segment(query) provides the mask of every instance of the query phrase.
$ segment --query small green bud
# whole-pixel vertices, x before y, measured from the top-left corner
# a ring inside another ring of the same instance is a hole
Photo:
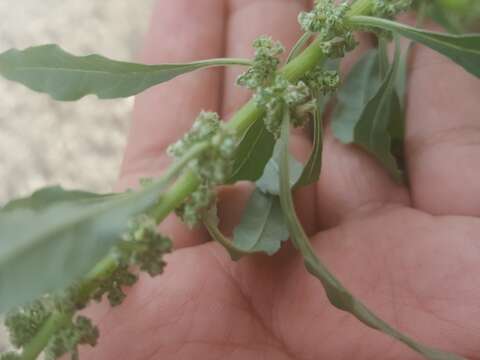
[[[308,73],[307,73],[304,80],[312,91],[316,93],[323,93],[324,95],[335,92],[339,86],[341,81],[339,71],[325,70],[320,66],[318,66]]]
[[[285,50],[281,43],[273,41],[270,37],[262,36],[255,40],[253,44],[255,51],[255,57],[252,66],[244,73],[237,78],[237,85],[245,87],[254,90],[259,87],[267,85],[274,78],[277,68],[280,63],[279,57]]]
[[[349,32],[345,32],[343,36],[338,36],[326,41],[321,42],[319,45],[325,55],[330,58],[340,58],[344,57],[346,53],[354,49],[358,44],[353,34],[350,30]]]
[[[92,294],[92,298],[97,301],[101,301],[104,295],[106,294],[111,306],[116,306],[120,305],[123,301],[127,295],[123,291],[123,287],[130,287],[135,284],[138,279],[136,275],[130,272],[127,265],[121,265],[116,268],[114,272],[107,277],[103,279],[98,279],[96,290]]]
[[[345,32],[349,30],[346,20],[346,15],[350,7],[347,1],[337,5],[336,5],[334,0],[317,0],[312,11],[308,12],[301,12],[299,15],[298,20],[301,26],[304,31],[318,33],[321,38],[328,40],[338,36],[343,36]]]
[[[375,16],[388,18],[392,18],[399,14],[399,13],[403,12],[407,10],[412,7],[413,1],[411,0],[374,0],[373,13]]]
[[[123,237],[123,241],[118,245],[119,253],[119,257],[124,265],[137,265],[142,271],[146,271],[149,275],[154,276],[162,274],[165,264],[163,260],[163,256],[171,251],[172,243],[170,239],[158,233],[156,224],[153,218],[144,214],[136,218],[130,225],[130,231]]]
[[[280,136],[280,128],[282,120],[282,115],[285,108],[291,110],[292,120],[292,125],[297,126],[302,126],[306,119],[304,118],[295,118],[297,108],[302,106],[311,100],[311,92],[307,85],[302,80],[295,84],[290,83],[283,77],[278,74],[271,86],[258,89],[254,99],[257,105],[265,109],[266,114],[264,120],[267,130],[273,134],[276,139]]]

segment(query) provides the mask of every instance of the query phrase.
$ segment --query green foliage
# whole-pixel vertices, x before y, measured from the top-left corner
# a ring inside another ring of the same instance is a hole
[[[11,50],[0,55],[0,74],[60,100],[73,100],[92,94],[102,98],[130,96],[187,72],[206,67],[238,64],[251,66],[236,82],[254,91],[254,98],[238,112],[230,123],[223,123],[216,113],[201,112],[190,131],[167,151],[176,160],[161,180],[144,180],[142,190],[120,194],[99,195],[80,191],[66,191],[59,187],[46,188],[27,198],[13,201],[0,210],[0,311],[29,302],[8,315],[6,321],[13,344],[23,352],[1,354],[1,360],[33,360],[44,350],[47,360],[56,359],[68,353],[73,360],[78,359],[78,347],[83,344],[94,346],[100,334],[90,320],[76,314],[93,300],[107,298],[112,306],[120,305],[125,297],[125,289],[138,280],[137,269],[156,277],[165,268],[164,255],[172,249],[172,241],[157,232],[157,224],[175,210],[190,227],[202,219],[213,238],[227,248],[233,260],[256,253],[273,255],[290,236],[304,259],[307,270],[322,282],[328,297],[334,306],[353,315],[366,325],[397,339],[428,359],[456,360],[461,358],[422,345],[396,330],[375,315],[343,286],[316,256],[294,210],[292,191],[317,181],[320,175],[323,139],[322,114],[328,100],[341,84],[337,65],[331,67],[331,59],[341,57],[356,45],[352,30],[356,27],[381,29],[378,33],[385,35],[394,32],[431,47],[454,60],[479,77],[480,47],[478,35],[453,36],[420,30],[379,18],[358,15],[391,17],[410,6],[410,0],[362,0],[336,5],[333,0],[317,0],[312,11],[300,14],[299,21],[305,32],[291,51],[285,68],[278,70],[283,45],[265,36],[254,41],[255,56],[253,62],[239,59],[214,59],[186,64],[144,65],[114,61],[97,55],[76,57],[53,45],[30,48],[23,51]],[[397,163],[404,142],[404,125],[403,112],[408,53],[400,54],[398,46],[392,65],[387,56],[386,41],[382,36],[379,49],[368,52],[354,68],[338,95],[338,104],[332,124],[335,135],[345,142],[359,145],[372,154],[399,180],[400,174]],[[256,189],[252,194],[231,240],[220,233],[216,207],[216,186],[241,180],[256,181]],[[314,146],[305,167],[288,154],[289,127],[303,126],[313,118]],[[308,48],[307,43],[313,35],[318,37]]]
[[[449,58],[464,68],[475,76],[480,77],[480,34],[455,35],[428,31],[414,28],[400,23],[378,18],[363,16],[356,16],[351,19],[353,23],[358,25],[372,27],[394,32],[405,37],[429,47]]]
[[[91,323],[90,319],[82,316],[78,316],[75,321],[68,324],[58,331],[50,341],[45,350],[45,360],[55,360],[68,353],[70,354],[70,360],[79,360],[78,346],[82,345],[89,345],[93,347],[96,346],[99,335],[98,329]]]
[[[289,237],[289,233],[284,220],[278,197],[266,194],[257,189],[252,193],[240,222],[240,224],[234,229],[233,244],[244,252],[252,253],[259,252],[263,252],[269,255],[275,254],[280,248],[282,242],[286,241]]]
[[[60,289],[88,271],[97,262],[108,253],[112,246],[119,242],[123,233],[127,230],[129,221],[133,217],[144,212],[156,203],[166,184],[161,182],[140,191],[118,196],[95,195],[90,193],[73,192],[57,189],[48,188],[35,194],[30,206],[29,198],[7,205],[0,213],[0,291],[3,295],[0,299],[0,311],[5,310],[14,305],[24,303],[45,292]],[[40,203],[37,199],[45,199],[44,204]]]
[[[344,86],[338,94],[337,108],[332,119],[332,128],[336,137],[345,143],[352,143],[360,146],[377,158],[397,181],[402,181],[402,173],[392,152],[392,137],[391,130],[394,129],[396,137],[404,135],[400,132],[402,128],[403,118],[398,116],[402,113],[395,88],[399,67],[399,48],[395,60],[384,79],[381,79],[380,62],[381,53],[377,50],[372,50],[364,55],[352,70]]]
[[[267,130],[263,121],[256,121],[251,125],[235,150],[234,160],[232,168],[232,175],[228,182],[229,183],[234,183],[242,180],[255,181],[262,176],[264,167],[272,155],[274,147],[275,141],[272,133]]]
[[[459,360],[463,358],[428,347],[427,347],[415,341],[392,327],[377,316],[355,297],[341,284],[316,255],[302,226],[296,214],[291,193],[290,184],[290,176],[288,148],[289,130],[290,125],[288,113],[286,111],[282,125],[281,137],[279,141],[279,163],[280,169],[279,174],[281,206],[283,210],[289,231],[297,248],[303,256],[306,268],[312,275],[319,279],[324,287],[328,298],[333,305],[339,309],[350,313],[367,326],[380,331],[400,341],[428,359],[433,360]]]
[[[55,45],[44,45],[21,50],[12,49],[0,55],[0,74],[10,80],[21,83],[35,91],[49,94],[52,98],[62,101],[73,101],[88,95],[95,95],[103,99],[109,99],[133,96],[153,86],[172,79],[177,76],[199,69],[213,66],[240,65],[249,65],[248,61],[237,59],[214,59],[184,64],[147,65],[115,61],[98,55],[80,56],[71,55]]]
[[[313,143],[313,148],[310,156],[301,174],[301,175],[295,183],[295,187],[299,187],[306,186],[318,181],[321,172],[322,164],[323,136],[322,108],[325,106],[327,97],[323,96],[318,98],[317,104],[317,108],[314,113],[313,122],[313,132],[314,136]],[[290,165],[290,169],[292,169],[293,165]]]
[[[268,162],[265,168],[262,176],[256,183],[257,188],[263,192],[267,194],[275,195],[279,195],[280,190],[278,181],[279,167],[279,152],[280,146],[278,142],[275,147],[273,156]],[[290,185],[292,188],[297,184],[299,180],[302,175],[303,167],[301,163],[296,160],[293,156],[289,157],[291,171],[290,176]]]
[[[11,344],[17,348],[21,348],[30,342],[50,315],[52,310],[52,305],[48,306],[47,299],[43,298],[34,301],[30,304],[26,306],[18,308],[7,313],[4,324],[9,331],[10,339]]]

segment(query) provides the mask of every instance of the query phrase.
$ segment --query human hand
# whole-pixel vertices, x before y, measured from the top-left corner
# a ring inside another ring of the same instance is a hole
[[[327,131],[322,176],[319,184],[297,191],[296,206],[318,255],[353,293],[384,319],[421,342],[474,359],[480,355],[480,336],[478,330],[480,295],[479,271],[480,196],[480,125],[476,111],[480,82],[449,61],[424,48],[416,48],[412,65],[408,98],[406,152],[410,188],[397,186],[376,162],[362,151],[338,143]],[[256,256],[232,264],[225,250],[215,243],[207,243],[208,237],[201,229],[191,233],[173,217],[162,224],[162,231],[173,236],[177,250],[169,257],[165,274],[154,279],[142,276],[120,308],[99,305],[92,308],[102,333],[98,348],[81,350],[87,359],[257,359],[415,359],[420,358],[403,345],[362,325],[350,315],[339,311],[330,305],[319,282],[305,272],[301,257],[288,245],[276,257]],[[213,0],[208,2],[185,0],[159,0],[143,59],[153,63],[186,61],[203,58],[249,56],[251,41],[260,34],[269,34],[290,47],[300,34],[296,20],[298,12],[308,7],[307,1]],[[248,98],[248,93],[232,86],[237,73],[234,69],[203,71],[180,78],[149,91],[137,99],[133,124],[120,182],[122,187],[133,186],[142,177],[159,175],[168,162],[164,149],[185,132],[201,109],[219,111],[225,119]],[[238,204],[245,201],[245,190],[237,189],[224,191],[220,217],[226,230],[232,227],[242,210]],[[300,158],[306,158],[310,145],[307,135],[299,131],[293,137],[292,151]],[[345,61],[344,68],[348,68],[354,58],[371,45],[366,37],[358,50]]]

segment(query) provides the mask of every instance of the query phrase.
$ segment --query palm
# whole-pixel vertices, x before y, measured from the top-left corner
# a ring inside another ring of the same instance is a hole
[[[480,300],[480,284],[476,276],[480,270],[478,238],[480,234],[480,208],[476,199],[480,193],[480,171],[476,165],[480,150],[473,134],[479,129],[475,116],[475,95],[479,90],[479,83],[460,70],[426,51],[417,53],[416,64],[436,64],[411,73],[406,155],[409,173],[410,189],[395,185],[377,164],[366,155],[354,149],[340,145],[327,135],[322,179],[316,186],[301,190],[297,195],[297,207],[318,254],[350,290],[387,321],[421,341],[474,359],[480,351],[477,320]],[[120,308],[112,310],[102,305],[94,308],[102,333],[100,345],[94,350],[84,350],[93,359],[297,359],[417,359],[416,355],[403,346],[361,324],[355,319],[329,305],[319,282],[307,274],[296,251],[287,245],[276,257],[257,256],[232,263],[223,249],[214,243],[205,243],[206,235],[199,231],[192,235],[172,219],[163,224],[163,231],[174,235],[178,250],[169,257],[166,274],[156,279],[143,278]],[[159,1],[158,12],[164,19],[155,23],[149,40],[158,47],[158,39],[183,6],[196,13],[199,24],[191,24],[206,30],[202,33],[183,27],[175,40],[191,45],[195,42],[211,46],[185,49],[181,44],[162,44],[172,52],[171,59],[157,58],[161,50],[148,46],[147,59],[154,61],[182,61],[186,57],[245,56],[252,37],[268,32],[289,45],[296,39],[295,15],[305,2],[231,1],[229,25],[224,24],[225,0],[214,1],[209,9],[202,9],[201,2],[184,1]],[[125,162],[123,182],[131,184],[140,176],[157,172],[163,163],[159,156],[166,145],[188,128],[188,123],[201,108],[217,109],[225,115],[244,101],[246,94],[226,86],[222,100],[217,97],[222,79],[218,72],[212,71],[185,77],[172,84],[153,90],[138,100],[135,121]],[[224,195],[236,201],[225,201],[222,209],[225,228],[231,228],[242,209],[231,205],[246,197],[239,189]],[[308,140],[302,133],[294,137],[293,151],[300,157],[306,157]],[[227,43],[225,55],[221,45],[226,25],[236,43]],[[227,69],[224,83],[231,83],[236,73]],[[454,78],[458,93],[445,92],[452,84]],[[234,34],[235,28],[246,23],[250,26]],[[156,112],[152,109],[163,103],[170,105]],[[157,121],[175,116],[176,122]],[[428,81],[436,78],[434,86]]]

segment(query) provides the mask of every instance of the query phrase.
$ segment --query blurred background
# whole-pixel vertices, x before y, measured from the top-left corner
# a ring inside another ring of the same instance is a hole
[[[103,192],[110,191],[116,179],[122,156],[133,100],[100,101],[95,98],[88,98],[72,103],[60,103],[50,100],[47,96],[35,93],[19,85],[0,79],[0,206],[11,198],[28,194],[40,187],[52,184],[61,184],[68,188],[75,188]],[[97,53],[120,60],[133,60],[141,44],[142,35],[148,26],[153,0],[130,1],[126,0],[88,0],[76,1],[54,0],[0,0],[0,13],[2,17],[0,24],[0,53],[12,47],[21,48],[48,43],[58,43],[65,49],[78,55]],[[6,343],[0,328],[0,353]]]
[[[50,184],[61,184],[68,188],[76,188],[102,192],[110,190],[116,178],[126,137],[133,100],[100,101],[92,97],[73,103],[56,103],[46,96],[35,93],[19,85],[0,79],[0,202],[0,206],[11,198],[31,193],[35,189]],[[148,24],[153,0],[130,1],[126,0],[91,0],[75,1],[53,0],[0,0],[0,13],[2,17],[0,24],[0,53],[12,47],[20,48],[47,43],[59,43],[64,49],[78,55],[97,53],[120,60],[132,60],[141,45],[141,38]]]

